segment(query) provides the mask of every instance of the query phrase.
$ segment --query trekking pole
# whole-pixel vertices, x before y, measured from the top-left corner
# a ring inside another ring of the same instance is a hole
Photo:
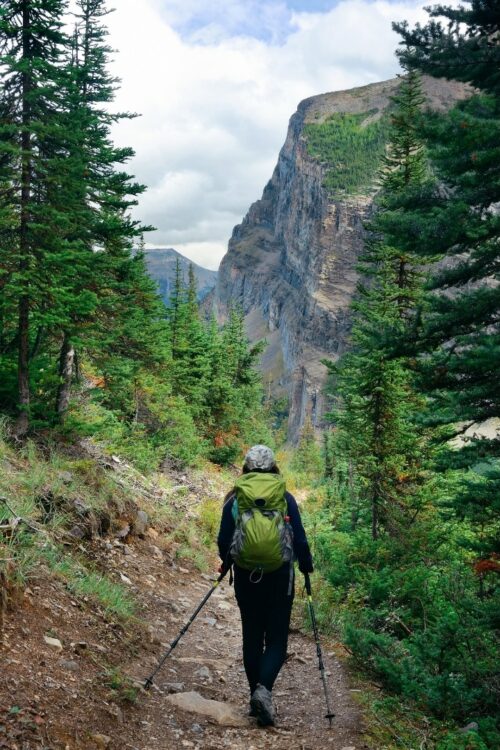
[[[153,681],[158,672],[161,670],[167,659],[170,655],[197,616],[221,582],[227,573],[229,569],[223,569],[218,578],[214,581],[212,586],[191,616],[178,635],[170,645],[167,651],[160,660],[158,664],[152,673],[145,681],[143,686],[146,691],[153,685]]]
[[[320,642],[319,635],[312,598],[312,591],[309,573],[305,573],[304,575],[310,615],[313,628],[319,665],[325,696],[327,710],[327,714],[325,716],[329,721],[330,729],[332,725],[332,720],[335,715],[330,706],[330,699],[328,687],[326,679],[325,670]]]

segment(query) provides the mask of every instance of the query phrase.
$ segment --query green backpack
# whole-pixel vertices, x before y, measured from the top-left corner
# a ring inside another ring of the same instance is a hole
[[[232,510],[235,523],[235,529],[230,548],[230,553],[233,560],[239,567],[252,571],[256,570],[265,573],[275,571],[285,563],[293,561],[293,532],[287,516],[286,486],[283,477],[270,473],[252,472],[240,477],[235,484],[235,498]]]

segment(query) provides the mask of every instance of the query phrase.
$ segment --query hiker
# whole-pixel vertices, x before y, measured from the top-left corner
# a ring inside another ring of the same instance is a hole
[[[263,445],[255,445],[245,455],[242,473],[225,499],[218,539],[219,552],[222,560],[221,572],[234,565],[235,594],[241,615],[243,640],[243,661],[250,689],[250,715],[255,716],[261,726],[273,725],[275,717],[271,691],[286,657],[289,626],[294,595],[294,559],[298,560],[300,572],[313,573],[312,558],[296,501],[286,488],[271,449]]]

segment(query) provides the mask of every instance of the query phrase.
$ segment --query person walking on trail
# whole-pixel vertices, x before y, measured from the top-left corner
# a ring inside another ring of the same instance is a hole
[[[242,473],[225,499],[218,538],[219,553],[222,560],[221,572],[234,566],[235,594],[240,611],[242,626],[244,666],[250,689],[250,715],[255,716],[261,726],[274,725],[275,717],[272,696],[273,685],[286,658],[289,626],[294,595],[294,559],[298,560],[300,572],[313,573],[313,562],[297,504],[293,496],[287,491],[272,450],[265,445],[255,445],[245,455]]]

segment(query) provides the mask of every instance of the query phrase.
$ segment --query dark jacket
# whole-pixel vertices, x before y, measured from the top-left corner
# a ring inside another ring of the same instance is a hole
[[[294,538],[294,552],[299,564],[299,568],[302,573],[313,573],[313,565],[311,553],[296,501],[290,493],[286,491],[287,509],[287,515],[289,516]],[[235,524],[232,511],[235,496],[231,495],[223,507],[221,523],[218,538],[219,553],[223,563],[231,562],[230,553],[230,546],[235,528]]]

